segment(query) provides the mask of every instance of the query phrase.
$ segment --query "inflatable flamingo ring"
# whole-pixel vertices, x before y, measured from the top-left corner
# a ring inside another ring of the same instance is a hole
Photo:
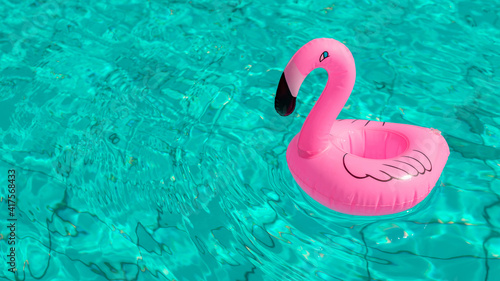
[[[349,97],[355,82],[355,64],[352,55],[346,46],[333,39],[322,38],[311,41],[298,50],[288,63],[278,85],[275,102],[275,109],[281,115],[287,116],[293,112],[298,91],[305,77],[313,70],[320,67],[327,71],[329,79],[323,92],[307,117],[299,134],[294,137],[288,147],[286,156],[290,171],[297,182],[307,194],[320,203],[332,209],[343,213],[368,216],[392,214],[414,207],[428,195],[436,183],[444,167],[449,155],[448,145],[438,130],[409,125],[362,120],[336,119]]]

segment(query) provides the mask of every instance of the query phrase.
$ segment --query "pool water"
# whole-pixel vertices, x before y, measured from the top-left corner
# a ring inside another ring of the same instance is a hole
[[[500,12],[500,1],[355,1],[240,1],[43,1],[3,0],[0,5],[0,176],[6,180],[8,169],[16,169],[17,221],[16,239],[17,274],[8,273],[7,180],[1,188],[0,220],[1,278],[7,280],[493,280],[500,279],[500,103]],[[311,200],[293,180],[284,157],[288,143],[299,130],[326,83],[326,70],[316,70],[307,77],[300,91],[295,114],[283,118],[274,111],[274,93],[285,65],[299,47],[317,37],[331,37],[343,42],[352,51],[358,71],[353,93],[338,118],[366,119],[417,125],[442,130],[452,153],[436,187],[426,200],[407,212],[382,217],[355,217],[334,212]]]

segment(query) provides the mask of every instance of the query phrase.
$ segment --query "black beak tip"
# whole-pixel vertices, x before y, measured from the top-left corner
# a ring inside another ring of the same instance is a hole
[[[285,117],[291,114],[291,113],[281,111],[279,112],[278,112],[280,116],[285,116]]]
[[[286,116],[290,115],[293,111],[295,107],[295,101],[293,101],[293,104],[282,103],[276,99],[275,102],[275,109],[278,114],[282,116]]]
[[[275,104],[275,111],[282,116],[288,116],[294,111],[296,102],[296,98],[291,93],[289,88],[284,74],[282,74],[276,93]]]

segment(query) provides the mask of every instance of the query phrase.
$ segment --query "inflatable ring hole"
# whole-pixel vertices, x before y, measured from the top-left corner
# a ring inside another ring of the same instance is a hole
[[[345,132],[342,136],[338,138],[338,143],[340,148],[347,153],[355,155],[360,157],[372,159],[387,159],[396,157],[406,151],[409,145],[407,139],[403,136],[397,133],[388,131],[364,129],[365,130],[353,130]]]

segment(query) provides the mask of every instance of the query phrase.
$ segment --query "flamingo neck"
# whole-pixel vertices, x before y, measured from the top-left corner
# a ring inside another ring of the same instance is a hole
[[[330,67],[325,67],[328,73],[328,81],[322,93],[306,119],[300,133],[298,143],[299,154],[303,157],[309,158],[319,154],[329,148],[330,144],[330,130],[338,115],[347,101],[353,88],[355,79],[355,69],[353,59],[351,63],[346,63],[346,65],[337,65]]]

